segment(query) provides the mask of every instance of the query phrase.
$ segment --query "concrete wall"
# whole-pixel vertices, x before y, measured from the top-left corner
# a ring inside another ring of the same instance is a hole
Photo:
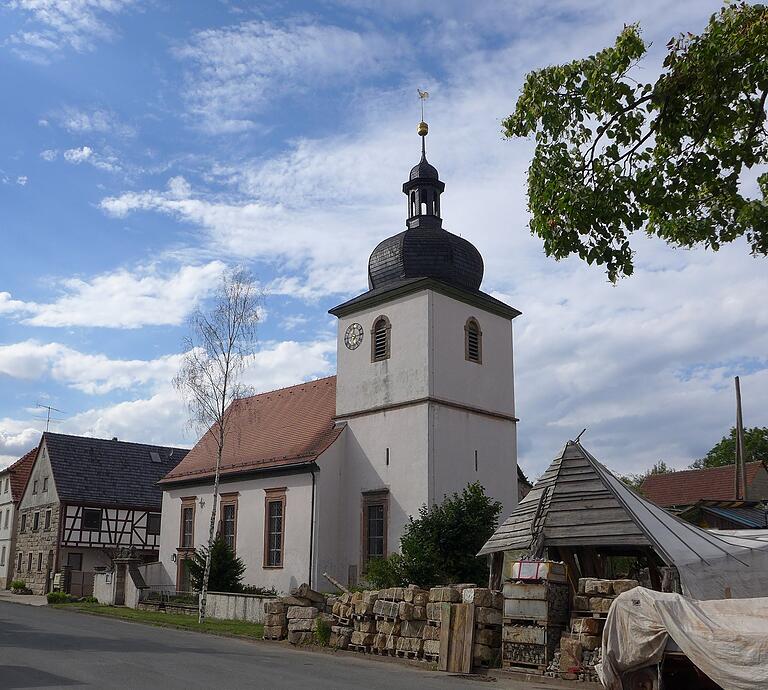
[[[275,598],[256,595],[208,592],[206,616],[212,618],[230,620],[241,620],[256,623],[264,623],[265,617],[265,603]]]
[[[107,572],[98,572],[94,574],[94,589],[93,596],[97,598],[100,604],[113,605],[115,596],[115,584],[116,578],[113,572],[109,571]]]
[[[428,290],[396,299],[385,305],[365,310],[338,320],[337,359],[337,415],[342,416],[349,413],[380,406],[426,397],[429,389],[428,374],[429,307]],[[391,355],[389,359],[379,362],[371,363],[371,331],[373,324],[382,314],[390,320]],[[349,350],[344,343],[344,335],[348,326],[356,322],[362,326],[364,333],[363,343],[356,350]]]
[[[222,493],[238,492],[237,536],[236,551],[246,564],[244,583],[268,588],[275,587],[279,592],[286,592],[309,579],[309,557],[311,506],[311,474],[304,473],[287,475],[222,481],[219,488]],[[213,490],[211,484],[168,489],[164,491],[160,546],[160,560],[170,581],[176,583],[177,563],[172,562],[172,555],[178,554],[182,497],[195,497],[195,548],[205,546],[208,541]],[[265,489],[286,488],[284,562],[283,568],[264,568]],[[217,506],[217,524],[220,516],[220,511]],[[200,507],[200,497],[205,503]]]

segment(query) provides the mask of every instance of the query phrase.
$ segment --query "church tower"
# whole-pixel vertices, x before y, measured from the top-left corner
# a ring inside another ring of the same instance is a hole
[[[442,228],[441,197],[446,186],[426,157],[427,124],[421,121],[417,130],[422,139],[421,160],[413,167],[402,189],[406,197],[406,230],[382,241],[372,252],[368,266],[369,290],[329,311],[338,318],[337,375],[337,422],[346,425],[339,491],[339,559],[347,568],[350,582],[363,572],[369,559],[399,550],[399,538],[410,516],[416,516],[421,505],[439,503],[446,494],[462,490],[468,483],[479,481],[489,495],[503,503],[503,515],[509,514],[517,504],[517,466],[512,321],[520,312],[480,290],[484,269],[481,254],[470,242]]]

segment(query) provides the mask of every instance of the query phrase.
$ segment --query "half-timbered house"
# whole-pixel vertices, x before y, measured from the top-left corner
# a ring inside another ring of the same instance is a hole
[[[65,569],[78,592],[87,593],[94,569],[101,566],[110,567],[114,556],[130,550],[145,561],[156,560],[158,556],[162,497],[156,483],[187,454],[187,450],[45,432],[42,436],[16,515],[16,540],[13,568],[16,577],[24,580],[34,592],[43,593],[49,588],[51,574]]]

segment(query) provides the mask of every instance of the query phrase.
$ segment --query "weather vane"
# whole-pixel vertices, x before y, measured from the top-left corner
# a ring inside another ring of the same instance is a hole
[[[428,127],[424,120],[424,103],[429,97],[429,93],[418,88],[417,89],[418,94],[421,104],[421,121],[418,128],[418,134],[423,137],[428,133]]]

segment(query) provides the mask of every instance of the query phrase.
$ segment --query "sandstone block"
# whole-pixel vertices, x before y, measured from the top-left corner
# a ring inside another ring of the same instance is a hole
[[[575,595],[573,605],[574,610],[579,611],[586,611],[590,610],[589,596],[579,595]]]
[[[304,583],[290,593],[292,595],[301,598],[307,599],[314,603],[325,603],[325,599],[324,595],[310,588],[308,584]]]
[[[591,595],[610,595],[612,592],[612,584],[610,580],[594,579],[591,578],[586,580],[584,593]]]
[[[504,605],[504,601],[503,592],[499,591],[492,591],[492,600],[491,607],[501,610]]]
[[[438,621],[442,622],[442,603],[433,602],[428,604],[426,608],[427,618],[429,620]]]
[[[388,635],[381,633],[377,633],[374,638],[374,641],[372,646],[378,650],[385,650],[386,648]]]
[[[613,599],[604,597],[590,597],[589,602],[589,610],[596,612],[608,612],[612,603]]]
[[[493,599],[490,588],[467,588],[462,591],[462,603],[475,604],[476,606],[491,607]]]
[[[316,617],[319,613],[318,608],[311,606],[304,607],[302,606],[289,606],[287,612],[287,617],[289,620],[294,619],[311,619]]]
[[[581,667],[583,648],[580,642],[576,639],[562,637],[560,645],[560,671],[564,673],[577,672]]]
[[[461,595],[460,591],[451,587],[435,587],[430,590],[429,601],[434,603],[439,602],[444,602],[457,603],[461,601]]]
[[[596,635],[600,633],[601,624],[601,620],[597,618],[588,618],[578,618],[573,621],[572,629],[573,633],[591,635]]]
[[[393,618],[399,618],[399,610],[400,602],[392,601],[387,601],[380,599],[374,603],[374,613],[380,615]]]
[[[378,599],[379,595],[379,591],[364,591],[362,594],[362,601],[372,606],[374,602]]]
[[[361,632],[370,633],[376,632],[376,622],[373,620],[354,620],[354,630]]]
[[[602,640],[601,636],[597,635],[580,635],[579,640],[581,643],[584,650],[589,651],[593,651],[599,648],[601,648]]]
[[[347,649],[350,642],[351,633],[347,634],[341,634],[332,632],[329,641],[329,646],[336,649]]]
[[[617,595],[621,594],[634,588],[639,586],[638,580],[624,579],[613,580],[612,585],[613,593]]]
[[[400,634],[404,637],[422,637],[422,632],[425,625],[424,621],[405,621],[401,623],[400,630]]]
[[[374,635],[369,633],[365,633],[358,631],[353,631],[350,640],[351,644],[357,645],[368,646],[372,645],[374,639]]]
[[[287,609],[287,605],[283,602],[278,600],[273,600],[265,603],[265,614],[285,614]]]
[[[476,664],[481,663],[489,663],[497,653],[490,646],[475,643],[473,646],[473,660]]]
[[[289,621],[287,627],[289,632],[311,632],[314,628],[314,619],[294,619]]]
[[[373,603],[362,600],[354,603],[354,610],[357,615],[369,615],[373,614]]]
[[[405,637],[400,637],[398,640],[396,649],[402,651],[414,652],[419,653],[422,651],[423,641],[421,638]]]
[[[284,596],[280,598],[281,602],[285,604],[289,607],[306,607],[310,606],[312,602],[309,600],[304,598],[293,596]]]
[[[312,644],[314,639],[312,632],[289,631],[287,634],[287,638],[290,643],[296,645],[301,645]]]
[[[425,640],[423,644],[423,654],[439,655],[440,651],[440,644],[439,640]]]
[[[276,626],[264,626],[264,636],[267,638],[278,638],[283,639],[287,634],[287,626],[282,625]]]
[[[439,642],[441,630],[440,626],[425,625],[422,630],[422,638],[425,640],[438,640]]]
[[[286,624],[286,615],[283,613],[266,614],[264,622],[265,626],[281,626]]]
[[[400,620],[407,621],[412,620],[413,616],[414,605],[404,601],[399,603],[398,608],[398,616]]]
[[[391,622],[393,621],[387,621],[381,620],[376,622],[376,628],[377,632],[387,635],[400,635],[401,623],[400,621]]]
[[[423,621],[427,619],[426,612],[426,606],[418,606],[414,604],[412,612],[412,620],[417,621]]]
[[[429,592],[412,585],[404,590],[403,596],[405,601],[414,605],[415,606],[425,606],[428,601]]]
[[[501,646],[501,630],[485,629],[479,629],[475,631],[475,643],[490,647],[497,648]]]
[[[475,608],[475,623],[487,625],[502,625],[502,613],[500,610],[487,607],[479,606]]]

